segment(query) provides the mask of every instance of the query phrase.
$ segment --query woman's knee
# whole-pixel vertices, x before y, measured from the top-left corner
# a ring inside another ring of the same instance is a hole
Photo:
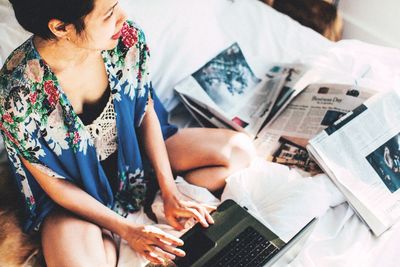
[[[185,171],[203,167],[214,166],[223,166],[227,167],[238,166],[243,167],[249,164],[256,154],[254,146],[250,137],[245,134],[231,130],[225,129],[191,128],[187,128],[180,131],[175,135],[166,141],[166,145],[172,169],[176,172]]]
[[[71,213],[65,210],[58,209],[53,211],[50,215],[48,215],[42,226],[42,234],[54,231],[60,236],[67,235],[67,236],[71,234],[71,229],[74,229],[75,234],[85,234],[85,236],[100,235],[102,234],[100,227],[92,223],[87,222],[77,217]]]
[[[43,223],[41,229],[42,246],[46,262],[48,266],[115,266],[115,264],[110,263],[106,257],[105,253],[101,228],[94,224],[86,221],[64,210],[59,209],[52,212]]]
[[[231,167],[235,167],[235,169],[245,167],[252,161],[256,154],[256,152],[251,138],[246,134],[231,130],[223,129],[218,129],[218,133],[215,134],[214,139],[210,140],[208,146],[214,144],[215,147],[210,148],[206,154],[215,165],[219,165],[231,168]]]
[[[247,167],[255,157],[256,155],[256,150],[253,143],[252,139],[247,135],[243,133],[237,132],[233,132],[229,143],[231,147],[231,151],[232,156],[231,157],[233,162],[232,163],[240,165],[242,167]]]
[[[219,140],[223,145],[215,149],[212,153],[212,157],[218,165],[224,166],[232,170],[236,170],[247,167],[256,156],[256,151],[251,138],[247,135],[243,133],[238,132],[231,130],[224,130],[220,132],[222,133]]]

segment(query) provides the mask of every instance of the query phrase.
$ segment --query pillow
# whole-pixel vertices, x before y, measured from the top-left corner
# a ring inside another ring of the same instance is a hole
[[[131,0],[122,2],[129,17],[133,18],[144,30],[150,49],[152,57],[152,75],[156,91],[168,110],[172,109],[176,103],[173,92],[173,87],[181,80],[195,71],[223,50],[235,42],[239,44],[246,58],[256,75],[263,76],[270,63],[281,62],[291,62],[319,54],[327,49],[332,43],[317,33],[305,27],[261,2],[252,0]]]
[[[22,43],[27,39],[30,34],[24,30],[22,28],[17,22],[12,9],[11,5],[8,0],[0,0],[0,34],[1,38],[0,51],[0,66],[2,66],[8,56],[18,45]]]

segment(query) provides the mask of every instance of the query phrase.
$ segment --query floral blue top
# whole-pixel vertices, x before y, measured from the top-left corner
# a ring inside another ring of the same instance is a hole
[[[11,54],[0,72],[0,128],[17,184],[25,200],[26,215],[24,227],[26,231],[38,230],[43,219],[56,205],[42,189],[22,163],[20,157],[25,159],[45,173],[53,177],[66,180],[78,186],[102,203],[122,215],[138,210],[144,201],[147,182],[148,178],[144,175],[144,163],[137,136],[137,129],[143,120],[148,100],[153,94],[148,70],[149,52],[143,32],[131,22],[127,21],[122,28],[122,33],[117,47],[109,51],[101,51],[107,72],[116,115],[118,151],[118,173],[119,185],[114,195],[97,156],[93,141],[72,106],[59,84],[57,78],[35,48],[31,37]],[[171,133],[175,130],[167,129]]]

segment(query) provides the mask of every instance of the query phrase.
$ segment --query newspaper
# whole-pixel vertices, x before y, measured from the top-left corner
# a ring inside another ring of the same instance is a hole
[[[392,91],[391,92],[373,97],[351,112],[342,117],[331,126],[309,141],[307,148],[313,156],[347,198],[349,202],[374,233],[378,236],[391,226],[400,217],[400,168],[400,91]]]
[[[267,117],[272,107],[272,99],[268,102],[269,95],[277,90],[276,88],[284,79],[279,78],[269,79],[265,79],[259,82],[255,87],[251,89],[251,93],[242,93],[243,99],[239,101],[239,99],[232,101],[235,97],[230,98],[226,97],[226,102],[220,102],[217,104],[203,89],[191,75],[174,87],[182,101],[197,119],[198,115],[205,118],[214,118],[214,121],[209,121],[217,127],[223,127],[220,125],[240,131],[247,132],[255,136],[260,129],[263,123]],[[224,107],[229,106],[227,104],[232,105],[230,109]],[[221,121],[218,124],[217,120]],[[259,101],[265,99],[266,101]],[[193,113],[199,113],[194,115]]]
[[[299,168],[313,175],[323,172],[314,161],[309,156],[306,147],[308,140],[323,130],[341,117],[361,104],[376,92],[365,88],[355,88],[351,85],[333,84],[311,84],[289,104],[276,120],[273,121],[269,126],[262,129],[254,141],[259,155],[266,158],[271,161]]]
[[[266,76],[270,78],[276,75],[286,75],[284,86],[279,90],[279,94],[269,115],[266,121],[264,126],[266,127],[279,116],[283,109],[300,93],[309,85],[309,81],[315,78],[315,71],[310,71],[308,67],[302,64],[278,64],[272,66],[268,72]]]
[[[197,71],[175,86],[175,90],[186,107],[201,125],[211,124],[217,127],[231,128],[240,131],[246,132],[255,137],[262,127],[268,123],[273,118],[272,113],[277,114],[294,93],[301,90],[295,86],[302,77],[305,67],[299,64],[283,65],[275,65],[271,67],[264,77],[260,79],[255,76],[246,61],[237,43],[235,43],[214,58]]]

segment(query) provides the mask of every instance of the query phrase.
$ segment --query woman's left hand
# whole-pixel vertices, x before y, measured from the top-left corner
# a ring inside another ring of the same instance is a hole
[[[180,200],[178,195],[176,194],[170,196],[164,197],[164,208],[165,216],[167,221],[170,225],[178,230],[183,230],[185,227],[185,222],[192,218],[199,222],[203,227],[207,227],[215,222],[209,213],[209,212],[217,208],[207,205],[198,203],[191,201]]]

